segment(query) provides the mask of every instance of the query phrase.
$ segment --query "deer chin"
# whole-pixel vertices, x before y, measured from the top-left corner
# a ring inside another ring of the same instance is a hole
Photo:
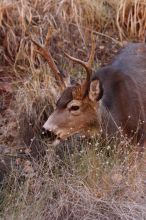
[[[96,133],[94,129],[92,130],[87,130],[83,128],[79,128],[81,129],[75,130],[71,129],[71,130],[67,132],[59,131],[55,133],[56,137],[56,139],[50,144],[55,147],[56,146],[60,144],[62,142],[66,140],[70,137],[76,134],[80,134],[83,135],[81,136],[85,138],[86,137],[88,138],[92,136],[93,137]]]
[[[85,130],[82,128],[78,129],[80,130],[75,130],[71,129],[71,130],[67,132],[59,131],[55,133],[56,137],[56,138],[52,143],[53,146],[56,146],[61,142],[66,140],[73,135],[80,133],[85,133],[83,131]]]

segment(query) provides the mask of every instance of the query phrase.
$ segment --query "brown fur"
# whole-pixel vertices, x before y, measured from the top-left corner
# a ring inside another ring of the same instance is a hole
[[[116,134],[121,132],[129,137],[132,137],[134,141],[143,143],[146,136],[146,44],[142,43],[134,43],[132,44],[128,44],[116,58],[112,63],[112,64],[102,68],[95,73],[93,75],[91,79],[88,92],[84,98],[82,95],[82,85],[76,85],[65,90],[57,103],[57,108],[45,124],[44,127],[56,133],[59,137],[63,138],[82,131],[93,130],[97,133],[102,123],[104,134],[115,136]],[[100,102],[96,101],[100,99]]]

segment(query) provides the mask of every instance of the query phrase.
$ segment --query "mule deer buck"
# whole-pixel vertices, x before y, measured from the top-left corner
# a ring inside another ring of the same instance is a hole
[[[65,78],[61,75],[50,54],[46,49],[34,41],[40,54],[47,60],[50,67],[51,68],[62,91],[62,95],[58,100],[56,104],[56,108],[45,123],[43,127],[48,130],[56,134],[58,140],[63,140],[76,133],[86,133],[90,131],[97,134],[102,129],[103,135],[114,136],[118,133],[121,133],[130,138],[136,143],[143,145],[146,139],[146,43],[129,43],[120,53],[111,64],[98,70],[93,73],[92,69],[92,65],[94,58],[96,45],[95,41],[92,42],[91,51],[88,62],[85,62],[79,59],[73,57],[65,53],[66,56],[71,60],[83,66],[86,71],[86,79],[81,83],[76,83],[72,85],[68,83],[69,75]]]

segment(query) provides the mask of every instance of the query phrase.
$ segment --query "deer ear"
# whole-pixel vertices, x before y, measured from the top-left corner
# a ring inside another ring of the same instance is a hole
[[[99,100],[102,96],[102,88],[100,84],[99,80],[93,80],[92,82],[91,80],[89,91],[89,98],[91,101],[95,101]]]

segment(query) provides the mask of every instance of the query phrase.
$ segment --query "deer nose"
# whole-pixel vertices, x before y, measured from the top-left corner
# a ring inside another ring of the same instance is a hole
[[[43,126],[43,129],[48,131],[53,132],[55,133],[57,129],[57,126],[53,125],[55,124],[49,123],[48,119]]]
[[[42,127],[41,138],[45,139],[43,138],[47,138],[50,142],[52,142],[57,139],[55,138],[57,137],[54,133],[47,130],[43,128]]]
[[[47,130],[44,128],[42,128],[41,135],[43,137],[50,137],[51,136],[51,132]]]
[[[46,123],[43,125],[43,129],[44,131],[47,130],[51,130],[49,129],[48,128],[48,127]]]
[[[52,126],[50,126],[49,122],[48,124],[48,119],[43,126],[43,129],[46,130],[52,131]]]

